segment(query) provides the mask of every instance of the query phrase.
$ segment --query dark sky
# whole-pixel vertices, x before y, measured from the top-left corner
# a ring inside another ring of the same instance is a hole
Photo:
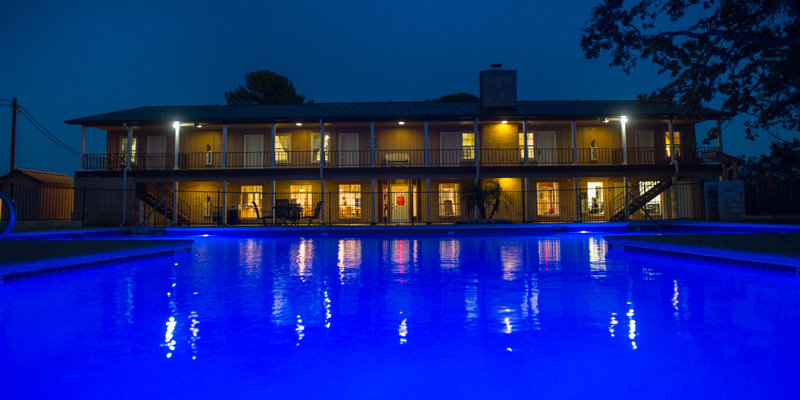
[[[316,102],[423,100],[461,91],[478,94],[478,72],[493,63],[503,63],[505,68],[518,70],[518,96],[519,100],[630,99],[665,82],[650,66],[642,65],[630,76],[608,65],[608,57],[586,61],[580,48],[580,33],[595,1],[417,1],[297,1],[281,2],[191,1],[28,1],[5,1],[0,8],[0,98],[15,98],[47,128],[74,149],[80,147],[80,127],[64,125],[63,120],[111,111],[148,105],[225,104],[224,92],[242,84],[245,73],[266,68],[291,78],[299,93]],[[24,119],[18,124],[17,167],[73,174],[79,165],[78,158],[50,143]],[[744,141],[741,126],[735,123],[724,131],[726,152],[733,154],[757,154],[767,150],[767,138],[755,143]],[[0,106],[0,176],[9,171],[10,108]],[[105,142],[101,131],[89,129],[87,152],[103,152]]]

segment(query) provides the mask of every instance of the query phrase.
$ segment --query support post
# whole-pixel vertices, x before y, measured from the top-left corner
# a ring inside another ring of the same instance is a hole
[[[629,203],[629,182],[628,177],[624,177],[624,199],[625,221],[629,221],[630,214]]]
[[[275,194],[276,196],[275,189],[275,180],[271,180],[271,206],[272,223],[274,226],[276,222],[275,201]],[[273,145],[273,149],[274,151],[274,147]]]
[[[717,133],[718,131],[717,142],[718,148],[720,153],[723,152],[722,135],[722,131],[721,122],[718,118],[716,121]]]
[[[325,210],[327,205],[325,199],[325,180],[321,178],[321,200],[323,203],[320,212],[320,223],[321,225],[325,225],[326,219],[325,220],[326,216]]]
[[[325,161],[325,140],[324,121],[320,118],[320,170],[319,168],[321,187],[321,201],[323,201],[321,209],[320,218],[320,224],[325,226],[325,218],[326,214],[325,211],[326,207],[325,196],[325,181],[324,177],[323,172]]]
[[[178,181],[174,181],[173,184],[173,215],[172,222],[173,226],[177,226],[178,208]]]
[[[523,184],[523,201],[524,221],[525,223],[530,222],[530,182],[530,178],[526,177]],[[527,145],[525,151],[527,154]]]
[[[131,167],[132,150],[133,144],[133,139],[132,130],[133,130],[132,126],[127,126],[129,125],[125,124],[124,125],[127,131],[127,135],[126,158],[126,164],[125,169],[130,171]]]
[[[576,120],[572,120],[571,123],[572,145],[572,151],[573,165],[578,165],[577,144],[577,135]]]
[[[668,121],[668,131],[670,142],[670,148],[669,146],[670,153],[670,157],[671,165],[675,163],[676,156],[675,155],[675,139],[673,127],[674,117],[670,117]]]
[[[275,168],[276,163],[275,162],[276,155],[275,152],[276,145],[275,147],[276,133],[276,124],[272,122],[271,129],[271,137],[270,141],[271,145],[271,149],[270,156],[271,156],[270,165],[271,168]]]
[[[223,179],[222,184],[222,202],[221,200],[222,208],[222,224],[226,226],[228,222],[227,219],[227,181]]]
[[[674,167],[674,173],[672,179],[672,186],[671,190],[672,194],[672,208],[673,218],[676,219],[678,218],[678,208],[677,183],[678,165],[676,160],[675,145],[675,138],[673,126],[674,122],[674,117],[670,117],[668,121],[668,129],[670,140],[670,157],[671,163]]]
[[[224,126],[223,124],[222,141],[222,154],[221,169],[225,169],[226,168],[227,160],[227,155],[228,133],[228,126],[226,123]]]
[[[426,180],[426,224],[429,225],[431,224],[431,197],[430,184],[430,180],[428,177]]]
[[[127,202],[128,198],[127,187],[127,173],[131,168],[132,146],[132,126],[128,126],[126,122],[122,125],[124,125],[127,131],[126,161],[126,165],[123,171],[123,183],[122,187],[123,205],[122,221],[120,226],[125,226],[127,223]]]
[[[179,170],[179,144],[180,122],[176,121],[173,124],[175,134],[174,143],[174,170]]]
[[[524,165],[527,166],[529,165],[529,144],[528,139],[527,120],[523,120],[523,143],[524,149],[523,151]],[[526,220],[527,222],[527,217]]]
[[[375,149],[374,122],[370,122],[370,153],[371,167],[375,167]],[[374,179],[373,181],[373,193],[374,191]]]
[[[377,198],[376,191],[376,180],[372,178],[371,183],[371,205],[372,209],[371,216],[371,225],[375,225],[376,223],[376,196]]]
[[[427,167],[429,166],[429,132],[428,121],[424,121],[424,166]]]
[[[620,118],[621,128],[621,139],[623,155],[623,160],[622,164],[627,166],[628,162],[627,136],[626,131],[627,117],[624,116]],[[627,188],[626,191],[627,194]],[[627,200],[626,203],[627,205]]]
[[[85,158],[86,148],[86,127],[82,125],[81,130],[81,147],[80,166],[80,170],[82,171],[84,170],[83,163],[83,159]],[[12,147],[12,151],[13,153],[13,149]]]
[[[581,206],[580,199],[580,194],[579,181],[578,177],[573,177],[574,200],[575,212],[575,222],[581,222],[582,218]]]
[[[11,133],[11,143],[10,166],[10,171],[8,172],[13,172],[15,169],[15,160],[16,138],[16,125],[18,108],[17,103],[17,98],[15,97],[12,101],[12,110]]]

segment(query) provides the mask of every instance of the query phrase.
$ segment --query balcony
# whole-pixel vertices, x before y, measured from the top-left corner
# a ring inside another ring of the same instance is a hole
[[[466,147],[458,149],[429,149],[427,167],[459,167],[475,165],[477,156],[481,166],[521,166],[526,164],[523,149],[476,149]],[[623,165],[623,148],[529,148],[527,164],[532,166],[543,165],[551,166],[568,165]],[[238,169],[287,168],[319,168],[322,157],[319,150],[309,151],[248,152],[227,152],[225,159],[225,168]],[[426,167],[425,150],[419,149],[374,150],[374,167]],[[324,168],[340,168],[371,167],[373,163],[371,150],[345,151],[330,150],[325,152]],[[177,164],[178,169],[222,169],[224,155],[220,152],[192,152],[188,153],[178,153]],[[82,165],[84,170],[120,171],[126,167],[126,154],[111,153],[107,154],[83,154]],[[132,156],[131,168],[135,170],[175,170],[175,157],[174,153],[140,154]],[[671,160],[664,148],[637,148],[628,148],[628,165],[669,165]],[[703,153],[715,151],[717,147],[684,147],[676,150],[676,160],[682,164],[697,164],[701,162]]]

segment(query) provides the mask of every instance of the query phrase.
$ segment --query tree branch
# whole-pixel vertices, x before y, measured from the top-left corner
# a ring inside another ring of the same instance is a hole
[[[782,47],[800,44],[800,38],[764,38],[756,35],[738,32],[716,30],[712,30],[705,32],[694,32],[687,30],[679,30],[677,31],[669,31],[656,34],[651,36],[651,38],[673,38],[679,36],[685,36],[697,39],[701,39],[714,36],[725,39],[736,40],[742,40],[751,42],[768,47]]]

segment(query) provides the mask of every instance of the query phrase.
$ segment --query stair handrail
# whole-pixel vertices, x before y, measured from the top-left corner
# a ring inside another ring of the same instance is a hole
[[[657,222],[648,212],[645,206],[647,204],[643,204],[629,191],[628,193],[631,197],[631,201],[637,203],[638,207],[638,209],[642,210],[646,217],[651,221],[652,221],[657,230],[659,235],[663,234],[663,233],[660,227]],[[630,221],[627,222],[630,223]]]
[[[159,208],[159,206],[163,206],[163,211],[164,223],[166,227],[167,216],[167,212],[166,205],[167,207],[166,198],[162,198],[161,200],[157,202],[155,206],[152,207],[146,218],[141,221],[134,230],[134,233],[139,228],[145,225],[149,221],[151,217]]]

